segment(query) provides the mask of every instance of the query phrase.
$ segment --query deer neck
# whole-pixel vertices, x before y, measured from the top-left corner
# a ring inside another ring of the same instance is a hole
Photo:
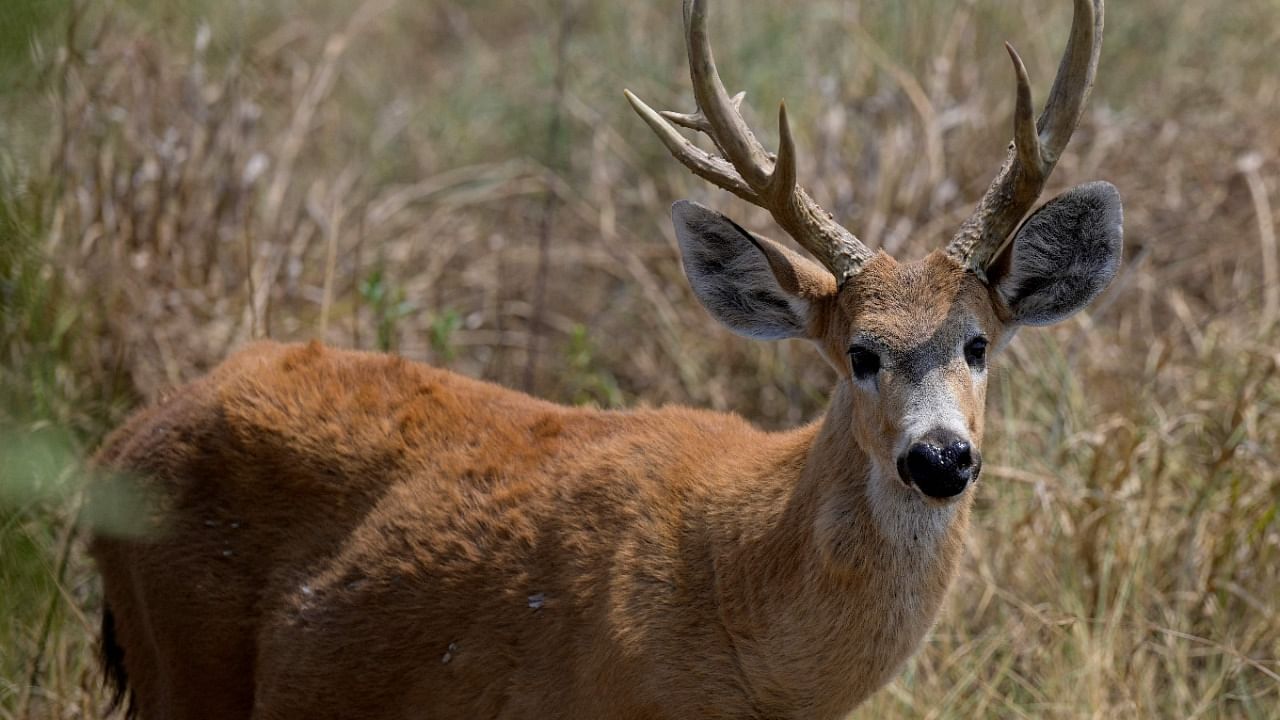
[[[931,506],[918,493],[880,484],[901,482],[896,476],[883,477],[850,433],[854,393],[843,381],[833,394],[831,406],[824,420],[785,436],[788,448],[762,464],[748,507],[738,514],[742,523],[717,554],[717,580],[723,616],[747,678],[762,706],[826,706],[837,717],[891,678],[932,625],[962,552],[972,493],[946,507]]]

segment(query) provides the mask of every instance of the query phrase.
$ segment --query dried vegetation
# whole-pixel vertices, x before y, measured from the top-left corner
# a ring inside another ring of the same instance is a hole
[[[789,426],[819,413],[832,375],[803,345],[750,343],[722,332],[698,307],[684,281],[666,212],[670,200],[693,196],[775,236],[764,214],[702,184],[673,163],[621,98],[624,85],[663,107],[688,106],[677,3],[396,2],[232,3],[184,3],[76,3],[31,19],[16,72],[5,72],[0,129],[0,717],[99,717],[102,698],[90,657],[97,582],[73,535],[80,459],[128,409],[199,373],[255,334],[390,350],[567,402],[634,405],[678,402],[736,411],[767,427]],[[1112,5],[1097,90],[1048,192],[1094,178],[1118,185],[1126,203],[1126,264],[1114,286],[1086,315],[1049,330],[1024,331],[1001,361],[990,404],[988,466],[963,574],[925,651],[857,717],[1274,717],[1280,702],[1280,421],[1280,258],[1275,236],[1280,192],[1280,84],[1272,52],[1280,42],[1280,8],[1273,1],[1160,0]],[[802,159],[801,182],[870,245],[910,258],[947,239],[996,170],[1011,130],[1013,80],[1000,41],[1015,40],[1043,97],[1069,22],[1069,3],[938,2],[793,4],[761,1],[727,4],[713,21],[727,82],[767,109],[786,96]],[[748,117],[768,135],[772,117]]]

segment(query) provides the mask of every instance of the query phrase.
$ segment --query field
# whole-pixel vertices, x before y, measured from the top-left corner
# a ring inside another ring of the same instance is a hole
[[[81,542],[84,524],[110,519],[79,515],[85,457],[131,409],[203,371],[255,335],[388,350],[567,403],[626,406],[680,403],[740,413],[764,428],[790,427],[820,414],[835,375],[802,343],[755,343],[724,332],[697,304],[684,278],[666,208],[676,198],[697,198],[776,238],[767,216],[687,174],[623,101],[626,86],[657,107],[691,109],[677,2],[398,0],[287,2],[8,0],[0,11],[0,718],[104,718],[93,652],[100,590]],[[854,715],[858,718],[1274,718],[1280,716],[1280,355],[1280,70],[1280,4],[1273,0],[1112,2],[1099,78],[1089,108],[1044,197],[1093,178],[1112,181],[1125,198],[1125,265],[1111,289],[1085,313],[1050,329],[1025,329],[995,364],[984,453],[987,459],[966,560],[933,634],[902,676]],[[997,170],[1012,130],[1013,76],[1000,43],[1011,40],[1027,62],[1038,103],[1046,96],[1071,18],[1069,1],[717,2],[712,40],[728,87],[747,90],[747,116],[768,146],[776,145],[775,105],[785,98],[799,147],[800,183],[870,246],[912,259],[947,240]]]

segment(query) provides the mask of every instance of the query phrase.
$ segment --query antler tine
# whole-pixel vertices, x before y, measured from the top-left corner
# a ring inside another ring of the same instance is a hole
[[[1005,46],[1014,66],[1017,86],[1016,90],[1014,146],[1019,160],[1027,172],[1039,172],[1043,167],[1043,160],[1039,138],[1033,115],[1034,109],[1029,79],[1023,61],[1010,43],[1006,42]]]
[[[697,110],[693,113],[657,112],[626,90],[626,98],[677,159],[697,175],[769,211],[779,225],[834,274],[841,285],[860,270],[873,254],[854,235],[834,221],[797,183],[796,152],[784,104],[779,108],[780,146],[776,158],[764,149],[741,116],[740,107],[745,93],[729,97],[719,76],[708,39],[706,0],[684,0],[686,43]],[[672,123],[707,134],[714,142],[722,157],[705,152],[679,134]]]
[[[794,140],[791,133],[785,102],[779,104],[779,148],[765,193],[773,205],[783,205],[788,202],[798,188],[797,181],[796,156]]]
[[[761,186],[769,181],[768,156],[736,108],[731,104],[716,67],[708,36],[706,2],[702,0],[684,0],[685,30],[692,86],[699,113],[706,119],[714,139],[726,158],[753,187]]]
[[[706,118],[700,111],[693,113],[681,113],[673,111],[661,111],[660,113],[663,117],[680,126],[699,131],[711,135],[711,127]],[[745,91],[741,91],[729,99],[734,111],[740,113],[742,104],[746,95]]]
[[[628,90],[624,90],[624,95],[633,108],[649,126],[664,144],[672,155],[696,175],[723,189],[728,190],[743,199],[754,204],[760,204],[759,196],[735,170],[729,162],[704,151],[685,138],[657,112]],[[694,115],[687,115],[691,122],[696,122]]]
[[[1102,42],[1104,0],[1075,0],[1072,26],[1069,38],[1044,110],[1038,121],[1033,124],[1031,90],[1025,67],[1013,46],[1005,43],[1015,70],[1017,98],[1014,119],[1014,141],[1005,162],[971,216],[964,222],[947,248],[948,254],[983,277],[987,266],[999,253],[1021,220],[1036,201],[1077,125],[1094,82]]]
[[[1073,19],[1067,48],[1062,59],[1038,127],[1044,135],[1044,145],[1048,148],[1051,161],[1055,161],[1068,142],[1077,125],[1094,82],[1101,49],[1104,15],[1104,0],[1075,0]]]

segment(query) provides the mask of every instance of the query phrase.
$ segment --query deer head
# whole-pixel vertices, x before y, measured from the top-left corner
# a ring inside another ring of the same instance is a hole
[[[671,211],[686,273],[698,299],[716,319],[735,332],[756,339],[804,338],[812,341],[852,391],[847,411],[849,439],[865,450],[887,493],[921,493],[929,503],[946,504],[961,496],[978,476],[989,354],[1003,346],[1018,326],[1057,323],[1089,304],[1116,275],[1122,250],[1121,205],[1117,190],[1106,181],[1080,185],[1052,199],[1026,219],[1077,124],[1093,83],[1101,45],[1104,0],[1076,0],[1070,37],[1043,113],[1034,121],[1030,86],[1022,61],[1010,45],[1006,45],[1015,69],[1016,91],[1013,143],[993,183],[948,246],[913,262],[901,263],[882,252],[874,253],[820,207],[797,182],[797,160],[785,105],[779,109],[780,143],[776,156],[763,148],[740,115],[743,93],[730,98],[721,82],[708,41],[706,0],[685,0],[685,30],[696,108],[694,113],[656,112],[628,91],[627,100],[679,161],[700,177],[764,209],[816,262],[743,228],[725,216],[691,201],[677,202]],[[675,125],[706,133],[718,154],[703,151],[679,133]]]

